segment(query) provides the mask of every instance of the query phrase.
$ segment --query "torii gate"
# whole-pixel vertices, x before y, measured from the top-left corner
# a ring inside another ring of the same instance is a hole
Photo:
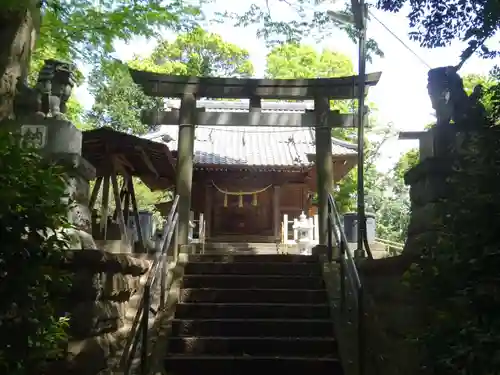
[[[331,129],[337,127],[355,127],[356,122],[353,114],[341,114],[330,109],[330,100],[347,100],[359,97],[359,83],[363,81],[357,76],[315,79],[285,79],[281,80],[267,79],[250,79],[173,76],[130,69],[133,81],[140,86],[146,95],[154,97],[173,98],[181,98],[180,110],[145,112],[143,118],[144,123],[152,124],[179,124],[176,189],[179,199],[178,207],[179,215],[178,245],[188,244],[189,222],[191,203],[195,125],[226,126],[262,126],[315,127],[317,184],[319,224],[319,245],[326,245],[328,236],[328,195],[333,191],[333,174]],[[250,99],[249,113],[224,112],[205,112],[203,108],[197,108],[196,102],[197,98]],[[314,110],[303,113],[264,113],[260,111],[262,99],[301,100],[314,99]],[[368,88],[378,83],[381,72],[365,74],[365,97],[368,92]]]

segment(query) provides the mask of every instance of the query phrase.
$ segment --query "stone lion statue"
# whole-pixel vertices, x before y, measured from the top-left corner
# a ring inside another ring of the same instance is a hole
[[[47,59],[40,71],[35,89],[40,93],[40,101],[39,103],[41,111],[46,115],[50,114],[55,118],[59,118],[63,117],[67,110],[66,105],[75,84],[75,72],[76,68],[74,64],[51,59]]]
[[[449,125],[451,120],[456,124],[468,127],[479,127],[484,126],[488,123],[485,109],[480,100],[483,93],[483,88],[479,85],[475,87],[473,93],[469,96],[466,94],[462,79],[457,72],[457,67],[450,66],[431,69],[428,73],[428,92],[433,108],[436,112],[437,122],[437,126]]]
[[[66,103],[70,96],[76,80],[75,75],[76,68],[74,64],[51,59],[45,60],[43,67],[39,73],[37,82],[34,88],[30,87],[25,80],[19,80],[17,86],[17,93],[14,104],[16,117],[22,117],[34,114],[38,116],[45,117],[50,116],[57,119],[64,119],[67,108]]]

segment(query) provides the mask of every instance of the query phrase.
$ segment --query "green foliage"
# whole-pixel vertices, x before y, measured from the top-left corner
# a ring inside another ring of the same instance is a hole
[[[141,111],[156,108],[161,108],[161,100],[156,98],[152,98],[145,95],[142,91],[132,80],[127,66],[117,61],[103,61],[91,74],[89,78],[89,90],[93,95],[95,101],[91,111],[86,114],[86,121],[91,127],[95,128],[105,126],[125,132],[129,131],[138,135],[146,133],[151,129],[142,123],[140,117]]]
[[[128,63],[132,68],[176,75],[211,76],[232,76],[241,77],[253,75],[253,67],[249,59],[249,52],[231,43],[225,42],[219,35],[207,32],[198,27],[188,33],[180,34],[173,42],[163,41],[158,44],[150,57],[144,58],[137,57]],[[93,127],[108,126],[116,130],[131,131],[135,134],[143,134],[152,129],[141,123],[140,116],[141,110],[159,108],[163,107],[162,100],[146,96],[142,91],[132,80],[128,71],[128,66],[117,61],[113,60],[102,62],[91,74],[89,81],[90,92],[94,95],[95,103],[91,111],[88,115],[88,121]]]
[[[491,78],[496,82],[489,88],[491,105],[491,112],[490,114],[491,118],[496,125],[500,124],[500,67],[496,66],[490,73]]]
[[[35,150],[19,147],[19,139],[3,131],[0,135],[0,223],[0,235],[2,242],[0,249],[0,293],[2,300],[0,311],[0,373],[4,374],[21,375],[34,373],[50,361],[56,359],[62,354],[66,338],[67,318],[58,318],[55,312],[57,307],[53,302],[69,288],[69,278],[60,268],[67,245],[67,238],[58,229],[68,227],[67,218],[68,204],[60,199],[65,195],[66,185],[62,168],[47,164]]]
[[[482,100],[483,105],[494,123],[498,122],[500,120],[499,111],[500,108],[499,103],[495,98],[497,94],[498,96],[500,85],[500,77],[495,77],[493,71],[491,75],[486,76],[474,74],[470,74],[463,77],[464,88],[469,96],[471,94],[475,86],[480,85],[482,86],[484,90]]]
[[[142,36],[151,38],[160,36],[162,30],[168,28],[178,31],[193,27],[202,19],[200,8],[201,2],[194,1],[189,3],[179,0],[174,0],[166,2],[160,0],[118,1],[108,0],[95,2],[91,0],[73,0],[67,1],[54,0],[42,2],[42,22],[37,46],[44,48],[50,47],[57,51],[60,57],[96,62],[101,58],[108,55],[114,51],[113,43],[117,40],[130,41],[133,37]]]
[[[156,48],[149,59],[135,59],[130,65],[139,64],[141,68],[145,67],[149,70],[178,75],[212,77],[234,77],[241,78],[253,76],[254,70],[249,58],[249,52],[239,46],[225,42],[220,35],[205,31],[200,26],[187,33],[179,34],[173,42],[161,41]]]
[[[167,192],[161,192],[157,191],[153,192],[137,177],[133,177],[134,189],[136,195],[136,199],[137,205],[139,210],[143,210],[152,211],[156,210],[155,204],[162,202],[169,193]],[[99,191],[97,200],[94,209],[100,211],[101,204],[102,200],[102,186]],[[109,208],[112,212],[115,208],[115,203],[110,190]],[[123,179],[122,181],[121,175],[117,177],[119,186],[122,186]],[[94,189],[95,181],[90,181],[90,189]]]
[[[325,49],[319,52],[312,46],[298,44],[296,43],[289,43],[274,47],[268,54],[266,60],[266,68],[265,75],[267,78],[284,79],[326,78],[347,76],[355,74],[352,62],[348,56],[333,50]],[[331,102],[332,109],[339,110],[343,113],[349,113],[354,107],[352,101],[343,100],[339,101]],[[333,129],[334,136],[351,142],[355,137],[356,132],[352,129]]]
[[[281,44],[300,43],[304,36],[313,37],[318,41],[330,36],[337,30],[343,30],[351,40],[356,41],[358,38],[357,32],[351,25],[347,25],[332,18],[326,13],[326,9],[322,5],[323,1],[313,0],[271,0],[264,2],[251,2],[244,11],[237,13],[224,13],[223,15],[234,20],[236,25],[244,27],[255,24],[259,26],[257,33],[258,36],[264,38],[268,46],[275,46]],[[383,56],[383,53],[374,39],[367,40],[367,52],[370,59],[374,55]],[[279,15],[279,9],[285,7],[290,9],[293,16],[289,19],[285,19]],[[342,12],[346,14],[351,14],[350,8],[348,7]]]
[[[427,357],[424,363],[429,373],[445,375],[452,374],[488,375],[497,374],[500,367],[500,322],[498,314],[500,303],[498,288],[498,271],[500,264],[498,245],[498,224],[497,213],[500,208],[500,198],[496,187],[499,174],[498,165],[500,145],[500,133],[495,128],[480,134],[470,134],[460,142],[460,149],[453,149],[454,154],[447,158],[429,160],[420,165],[423,174],[432,176],[434,181],[441,180],[447,187],[433,190],[441,190],[447,194],[427,204],[432,217],[428,217],[429,223],[435,230],[420,241],[422,254],[419,266],[414,266],[409,273],[408,282],[413,289],[410,293],[420,293],[424,299],[423,303],[427,306],[426,329],[416,339],[426,349]]]
[[[407,233],[407,229],[410,217],[410,210],[409,189],[404,182],[404,174],[412,167],[418,163],[419,154],[418,149],[412,149],[403,155],[394,166],[387,174],[380,175],[371,189],[371,201],[374,210],[377,214],[377,236],[380,238],[401,243],[405,242]]]
[[[419,161],[419,148],[414,148],[403,154],[393,168],[394,177],[396,178],[399,183],[404,183],[404,176],[407,171],[411,168],[417,165]]]
[[[480,55],[487,58],[496,58],[500,52],[497,46],[491,49],[482,43],[493,36],[500,28],[500,2],[496,0],[450,0],[446,1],[436,0],[377,0],[377,6],[385,11],[400,12],[407,3],[410,9],[408,16],[411,30],[410,38],[419,42],[422,46],[432,48],[446,46],[455,40],[468,42],[468,46],[461,56],[465,59],[477,50]]]
[[[321,78],[348,76],[354,74],[353,64],[349,57],[343,54],[333,50],[325,49],[319,54],[313,46],[290,43],[274,47],[267,57],[266,76],[271,78],[290,79],[312,78],[323,77]]]

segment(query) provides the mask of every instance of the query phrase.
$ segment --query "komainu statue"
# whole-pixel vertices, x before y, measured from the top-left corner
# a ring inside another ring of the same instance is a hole
[[[436,110],[437,126],[449,125],[451,121],[463,127],[485,127],[490,125],[487,118],[486,110],[480,100],[483,94],[483,90],[481,85],[476,86],[472,94],[468,96],[465,91],[462,79],[457,72],[457,68],[452,66],[431,69],[428,73],[428,91],[432,106]]]
[[[15,100],[15,113],[16,117],[22,117],[32,115],[37,115],[43,117],[52,117],[58,119],[64,119],[66,111],[66,103],[70,96],[75,83],[75,74],[76,68],[74,64],[51,59],[45,61],[43,66],[39,74],[37,82],[34,88],[29,87],[25,80],[19,81],[17,87],[17,94]]]
[[[37,83],[35,87],[40,92],[40,101],[41,111],[46,115],[50,114],[55,118],[63,118],[66,111],[66,103],[70,96],[75,83],[75,65],[70,63],[50,59],[45,61],[44,65],[41,70],[38,77]]]

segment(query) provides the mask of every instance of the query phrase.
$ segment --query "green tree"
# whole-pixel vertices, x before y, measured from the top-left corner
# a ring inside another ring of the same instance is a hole
[[[99,66],[91,72],[89,79],[89,92],[94,96],[94,103],[91,110],[86,115],[86,122],[93,128],[107,126],[116,130],[129,131],[138,135],[147,133],[150,128],[142,123],[140,117],[141,111],[161,107],[162,103],[161,99],[153,98],[146,96],[142,91],[132,80],[127,65],[115,60],[103,60]]]
[[[495,124],[500,121],[500,74],[496,75],[494,70],[487,76],[475,74],[470,74],[463,77],[463,81],[466,92],[470,95],[476,85],[482,85],[484,90],[482,101],[489,116]]]
[[[253,67],[249,59],[249,52],[233,44],[225,42],[220,35],[207,32],[200,28],[196,28],[189,32],[179,35],[173,42],[161,41],[154,50],[150,57],[143,58],[136,57],[127,64],[134,68],[174,75],[213,76],[224,76],[245,77],[253,75]],[[88,120],[94,127],[105,126],[124,131],[131,131],[135,134],[143,134],[151,129],[146,125],[142,124],[140,117],[141,110],[162,107],[162,100],[146,96],[138,86],[134,84],[129,74],[127,65],[114,61],[103,61],[103,63],[90,74],[89,88],[94,97],[95,101],[92,109],[88,115]]]
[[[295,43],[287,43],[287,44],[276,46],[269,52],[266,58],[266,66],[265,75],[267,78],[284,79],[326,78],[347,76],[355,74],[351,59],[346,55],[330,49],[323,49],[320,53],[312,46]],[[332,109],[340,110],[343,113],[347,113],[354,108],[354,101],[343,100],[332,102]],[[347,140],[352,140],[355,136],[353,129],[334,129],[333,134],[337,137]]]
[[[4,188],[0,190],[0,235],[2,239],[0,250],[0,293],[2,300],[0,311],[0,373],[18,375],[40,373],[48,361],[55,360],[61,356],[66,343],[67,318],[56,316],[58,298],[68,291],[69,281],[66,274],[60,269],[68,245],[65,236],[57,229],[68,227],[67,219],[68,205],[61,198],[65,195],[66,183],[62,168],[50,165],[34,150],[20,145],[19,139],[4,131],[0,135],[0,183]]]
[[[271,78],[292,79],[310,78],[323,77],[321,78],[348,76],[354,74],[353,64],[349,57],[339,52],[333,50],[325,49],[319,53],[313,46],[297,44],[298,43],[289,43],[273,48],[267,56],[266,72],[266,76]]]
[[[483,0],[479,1],[461,0],[438,1],[434,0],[377,0],[376,6],[386,11],[400,12],[407,3],[409,7],[408,17],[410,26],[410,38],[419,42],[422,46],[432,48],[446,46],[455,41],[468,42],[468,47],[463,53],[463,57],[469,56],[476,51],[482,56],[488,58],[496,58],[499,54],[498,44],[492,50],[483,43],[494,36],[500,28],[500,2],[496,0]]]

